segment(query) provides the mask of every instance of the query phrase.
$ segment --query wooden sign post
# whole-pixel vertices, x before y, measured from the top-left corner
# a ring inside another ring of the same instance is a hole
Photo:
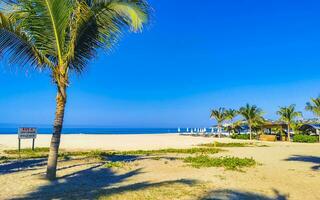
[[[21,147],[21,139],[32,139],[32,149],[34,152],[35,140],[37,136],[37,128],[33,128],[24,127],[20,128],[19,127],[18,134],[18,149],[20,153]]]

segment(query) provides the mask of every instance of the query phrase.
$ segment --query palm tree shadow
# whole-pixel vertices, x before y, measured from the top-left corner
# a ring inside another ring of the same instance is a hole
[[[122,182],[131,177],[140,173],[141,173],[141,169],[134,170],[123,174],[117,175],[110,169],[101,166],[105,163],[101,163],[81,171],[75,172],[64,176],[54,181],[49,182],[47,185],[41,186],[35,191],[22,198],[15,198],[18,199],[90,199],[98,193],[102,188],[110,186],[114,184]]]
[[[46,165],[46,159],[42,159],[35,159],[21,160],[17,160],[11,161],[1,164],[0,165],[0,175],[8,174],[13,173],[20,171],[29,171],[38,169]]]
[[[279,191],[274,189],[275,197],[271,197],[273,198],[264,195],[251,192],[240,191],[236,190],[215,190],[208,193],[203,197],[202,197],[197,200],[258,200],[256,199],[263,200],[286,200],[288,196],[289,195],[280,194],[280,192]]]
[[[284,160],[287,161],[294,161],[303,162],[307,162],[315,164],[315,165],[310,168],[315,171],[320,170],[320,157],[314,156],[295,155],[292,156]]]
[[[93,166],[84,170],[71,173],[61,177],[58,179],[38,188],[34,192],[30,193],[23,197],[14,199],[59,199],[63,200],[76,199],[96,199],[100,195],[108,195],[117,194],[121,192],[142,190],[151,187],[156,187],[164,185],[178,183],[191,185],[196,183],[192,180],[179,180],[159,182],[158,183],[142,182],[131,184],[117,185],[120,183],[124,182],[130,178],[137,175],[141,173],[142,168],[134,170],[121,174],[116,174],[109,168],[103,167],[104,163],[100,163]]]

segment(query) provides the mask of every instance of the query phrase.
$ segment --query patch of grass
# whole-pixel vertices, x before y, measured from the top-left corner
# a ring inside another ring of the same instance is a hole
[[[197,168],[206,167],[222,167],[226,169],[227,170],[241,170],[241,168],[254,166],[257,164],[255,160],[251,158],[247,158],[229,157],[222,157],[214,158],[210,157],[207,155],[198,155],[200,156],[191,157],[191,156],[184,159],[184,163],[188,163],[193,167]]]
[[[164,154],[169,153],[186,154],[192,154],[201,153],[214,154],[219,152],[223,150],[215,148],[197,148],[181,149],[177,149],[169,148],[169,149],[151,150],[144,150],[130,151],[116,152],[116,154],[131,155],[145,155]]]
[[[117,161],[118,162],[107,162],[104,166],[104,167],[109,168],[123,168],[125,166],[125,162],[121,162]]]
[[[319,142],[319,137],[317,136],[312,136],[308,135],[296,134],[298,135],[294,135],[293,138],[293,142],[304,143],[315,143]]]
[[[226,143],[215,142],[211,143],[201,144],[198,146],[213,147],[213,148],[220,147],[244,147],[253,146],[253,143]]]
[[[49,148],[36,148],[33,152],[32,149],[21,149],[20,154],[18,150],[4,150],[4,153],[8,155],[7,158],[10,159],[18,159],[19,157],[23,159],[41,158],[45,158],[48,157],[49,152]],[[60,151],[58,157],[61,159],[67,160],[74,156],[99,159],[99,160],[103,160],[106,156],[114,154],[115,153],[104,151],[80,151],[68,152],[61,150]]]

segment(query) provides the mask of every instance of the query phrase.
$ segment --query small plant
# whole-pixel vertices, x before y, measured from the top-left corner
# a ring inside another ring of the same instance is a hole
[[[227,170],[239,170],[244,167],[251,167],[256,165],[256,161],[254,159],[250,158],[227,157],[222,157],[214,158],[210,157],[207,155],[198,155],[200,156],[191,157],[191,156],[184,159],[184,163],[188,163],[193,167],[197,168],[206,167],[222,167],[226,169]]]
[[[107,162],[104,166],[104,167],[109,168],[123,168],[125,164],[124,162],[118,162],[120,161],[116,162]]]
[[[297,134],[299,135],[294,135],[293,138],[293,142],[304,143],[315,143],[319,142],[319,140],[318,136],[313,136],[307,135]]]

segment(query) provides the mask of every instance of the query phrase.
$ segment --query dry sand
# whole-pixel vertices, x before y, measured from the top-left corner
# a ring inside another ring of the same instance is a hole
[[[43,173],[45,169],[44,164],[35,165],[28,170],[18,171],[1,171],[0,165],[0,199],[20,198],[47,199],[55,198],[69,199],[60,195],[80,195],[79,199],[90,199],[96,192],[109,195],[111,199],[135,199],[133,194],[138,195],[140,191],[149,194],[162,187],[161,191],[172,189],[176,183],[186,184],[192,181],[203,183],[200,187],[195,185],[178,194],[177,198],[161,196],[161,199],[208,199],[212,198],[221,199],[304,199],[312,200],[320,199],[320,144],[301,144],[281,142],[262,142],[269,147],[255,147],[225,148],[227,151],[216,154],[213,156],[224,156],[251,157],[261,164],[244,172],[229,171],[219,168],[205,168],[197,169],[186,166],[181,160],[172,160],[166,156],[158,160],[146,159],[138,159],[129,164],[130,168],[112,171],[99,167],[91,169],[96,163],[87,164],[80,161],[60,162],[58,176],[66,176],[53,184],[39,178],[38,175]],[[213,141],[238,142],[234,140],[172,135],[63,135],[62,148],[67,149],[111,149],[118,150],[141,149],[155,149],[171,147],[175,148],[190,147],[194,145]],[[16,136],[0,136],[1,148],[16,148],[17,142]],[[41,135],[37,140],[37,146],[47,146],[49,142],[49,136]],[[169,183],[169,187],[164,187],[165,183]],[[156,196],[150,199],[160,199]],[[176,193],[180,189],[174,189]]]

